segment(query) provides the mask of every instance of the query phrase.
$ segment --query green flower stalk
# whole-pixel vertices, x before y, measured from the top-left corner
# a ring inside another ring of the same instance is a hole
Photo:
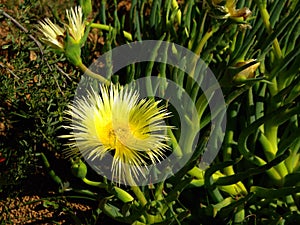
[[[109,31],[113,31],[115,28],[110,25],[101,24],[97,23],[88,23],[88,25],[92,28],[96,28],[102,30]],[[123,34],[125,38],[129,41],[133,41],[133,39],[131,33],[127,32],[128,31],[123,31]]]

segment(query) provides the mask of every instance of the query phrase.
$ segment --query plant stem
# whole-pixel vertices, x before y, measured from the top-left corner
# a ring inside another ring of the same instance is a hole
[[[266,5],[261,1],[263,0],[256,0],[256,4],[258,5],[261,15],[264,24],[266,28],[268,33],[271,34],[273,31],[270,21],[270,16],[266,8]],[[282,51],[281,51],[279,43],[277,38],[275,38],[273,44],[273,45],[275,52],[277,58],[280,59],[282,58]]]
[[[62,186],[63,183],[60,177],[56,175],[55,171],[52,169],[48,160],[44,153],[40,152],[42,153],[37,153],[34,155],[39,156],[40,156],[43,162],[45,167],[47,170],[49,175],[52,179],[54,181],[59,185]]]
[[[152,224],[156,221],[153,220],[155,220],[154,216],[151,215],[146,212],[145,206],[146,206],[148,202],[146,198],[145,197],[145,196],[139,187],[140,186],[131,186],[131,190],[132,190],[144,209],[146,218],[147,218],[147,224]]]
[[[200,55],[204,46],[207,42],[208,40],[213,34],[217,29],[217,27],[212,27],[214,28],[209,29],[205,34],[203,37],[195,50],[195,54]]]
[[[163,193],[164,185],[164,181],[162,181],[158,183],[155,191],[155,200],[159,200],[158,201],[163,199],[164,198]]]
[[[148,203],[146,198],[145,197],[143,193],[139,187],[140,186],[131,186],[131,190],[133,191],[137,198],[140,202],[142,206],[144,206]]]
[[[167,130],[172,146],[173,152],[174,155],[175,153],[176,157],[181,158],[183,155],[182,149],[181,148],[177,141],[177,140],[172,130],[170,129]]]
[[[105,78],[102,76],[93,72],[86,67],[83,63],[79,64],[78,66],[84,73],[92,78],[99,80],[101,83],[110,84],[110,81]]]
[[[90,26],[92,28],[96,28],[107,31],[111,31],[115,29],[115,28],[112,27],[108,25],[101,24],[95,23],[91,23]],[[133,41],[132,36],[129,32],[123,31],[123,34],[126,39],[130,41]]]
[[[93,186],[101,188],[107,188],[107,184],[101,182],[97,182],[89,180],[86,178],[82,178],[82,181],[87,184],[91,186]]]
[[[122,189],[118,187],[114,186],[111,187],[111,186],[105,183],[92,181],[87,179],[88,178],[82,178],[83,181],[87,184],[91,186],[94,186],[100,188],[104,188],[110,193],[114,195],[123,202],[125,203],[132,202],[134,199],[129,193]]]

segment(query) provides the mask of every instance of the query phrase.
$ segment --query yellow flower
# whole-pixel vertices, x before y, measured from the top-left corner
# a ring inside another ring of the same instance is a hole
[[[236,21],[236,22],[243,23],[247,20],[252,13],[250,9],[246,7],[244,7],[240,9],[236,9],[236,5],[237,1],[235,0],[212,0],[212,5],[224,13],[226,14],[220,18],[226,19],[229,18],[230,18]],[[222,4],[223,2],[223,5],[225,1],[225,6],[219,4]]]
[[[69,135],[65,135],[70,141],[71,150],[68,151],[69,156],[76,156],[80,153],[76,149],[78,148],[83,156],[92,161],[97,158],[101,159],[108,154],[112,154],[113,158],[111,168],[112,179],[120,183],[128,183],[134,178],[138,178],[144,172],[141,168],[146,167],[151,163],[153,164],[161,161],[165,156],[164,152],[169,148],[166,142],[169,139],[165,131],[170,127],[165,124],[164,119],[169,116],[165,106],[159,106],[160,101],[149,100],[143,99],[139,100],[139,94],[126,86],[113,85],[109,88],[103,85],[100,88],[100,95],[94,91],[89,92],[88,97],[76,100],[69,108],[67,114],[73,117],[72,124],[66,127],[73,130]]]
[[[47,18],[43,21],[39,21],[39,25],[41,26],[37,28],[43,33],[44,37],[42,40],[49,44],[54,48],[55,48],[63,50],[64,46],[63,38],[65,34],[65,29],[60,27],[52,22],[49,18]]]
[[[82,8],[80,6],[76,6],[78,7],[75,7],[75,11],[72,7],[70,10],[66,10],[66,14],[69,22],[69,25],[66,25],[71,36],[76,43],[80,43],[81,40],[84,35],[85,29],[85,24],[83,18]]]
[[[74,8],[76,9],[71,8],[70,10],[66,10],[66,13],[69,24],[64,24],[64,27],[61,27],[55,24],[48,18],[47,18],[43,21],[39,21],[39,25],[41,25],[37,28],[41,31],[44,36],[43,40],[54,48],[59,50],[64,51],[66,34],[68,32],[70,36],[70,41],[73,43],[81,43],[81,41],[84,35],[85,31],[85,24],[84,22],[82,10],[80,6],[77,7]]]

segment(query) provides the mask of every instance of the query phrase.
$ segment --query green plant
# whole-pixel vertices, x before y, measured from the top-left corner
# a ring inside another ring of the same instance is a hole
[[[80,64],[70,58],[69,39],[68,33],[63,38],[68,45],[62,51],[69,61],[91,77],[104,79],[87,68],[97,52],[102,54],[118,46],[128,42],[147,40],[162,40],[179,44],[199,55],[214,72],[222,88],[227,108],[227,128],[221,150],[213,164],[205,171],[198,167],[199,158],[205,149],[212,128],[210,121],[218,112],[210,112],[208,102],[199,86],[180,69],[163,63],[144,62],[130,65],[113,75],[112,81],[126,84],[141,77],[153,76],[164,77],[174,81],[187,92],[197,107],[201,136],[194,154],[186,165],[172,177],[159,183],[141,187],[118,186],[104,178],[93,175],[94,182],[88,175],[93,172],[80,159],[72,160],[72,168],[79,181],[88,188],[74,188],[76,184],[65,187],[59,178],[60,191],[67,195],[69,189],[73,189],[79,195],[88,196],[99,204],[92,222],[97,223],[98,214],[103,213],[121,223],[138,224],[200,224],[208,224],[214,222],[226,224],[293,224],[299,220],[299,198],[300,188],[298,183],[299,171],[299,93],[299,0],[282,1],[268,0],[242,1],[223,0],[201,1],[187,0],[180,4],[173,0],[161,1],[142,1],[132,0],[130,9],[127,13],[119,14],[117,1],[108,1],[102,0],[94,22],[85,21],[89,32],[102,39],[102,43],[84,40],[84,46],[77,46],[76,60],[80,56]],[[63,100],[58,115],[51,112],[45,113],[44,108],[36,114],[36,106],[33,112],[26,108],[23,112],[31,112],[42,121],[47,128],[57,126],[51,121],[59,121],[67,101]],[[169,130],[170,146],[184,154],[191,144],[187,141],[186,149],[175,148],[180,134],[180,129]],[[73,96],[70,82],[75,86],[76,82],[68,81],[64,76],[56,80],[66,87],[69,99]],[[167,121],[171,124],[180,127],[178,117],[174,116]],[[49,59],[57,57],[60,61],[65,60],[63,56],[52,54]],[[52,138],[58,133],[50,129],[47,134]],[[57,96],[50,95],[48,104],[55,99],[59,101]],[[59,180],[54,171],[50,170],[52,178]],[[42,63],[43,72],[48,71],[48,67]],[[52,79],[48,79],[52,86],[57,85]],[[39,86],[36,92],[41,94],[43,89]],[[154,60],[157,53],[154,48],[152,53]],[[54,141],[53,146],[60,146],[60,142]],[[5,77],[5,82],[14,82]],[[86,7],[86,15],[90,7]],[[2,93],[10,93],[5,89]],[[35,137],[41,137],[39,132]]]

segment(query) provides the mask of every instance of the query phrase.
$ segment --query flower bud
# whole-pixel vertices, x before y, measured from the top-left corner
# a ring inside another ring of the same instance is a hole
[[[118,198],[123,202],[125,203],[132,202],[134,199],[129,193],[118,187],[113,187],[111,192]]]
[[[72,174],[78,178],[82,179],[86,177],[87,171],[87,166],[79,159],[81,158],[76,158],[74,162],[74,160],[71,160],[72,164],[71,169]]]
[[[225,87],[240,86],[248,82],[261,80],[264,78],[262,77],[255,78],[255,73],[260,64],[260,62],[258,62],[254,59],[249,59],[251,60],[244,61],[240,61],[229,67],[228,68],[223,77],[221,78],[220,83],[222,87]]]
[[[92,5],[91,0],[79,0],[79,3],[82,9],[84,17],[87,18],[92,11]]]
[[[254,63],[253,65],[252,63],[253,62],[255,62],[254,58],[243,62],[239,62],[235,64],[235,67],[238,68],[246,65],[251,63],[251,65],[242,70],[233,76],[232,81],[233,79],[233,83],[240,84],[245,82],[250,79],[255,78],[255,72],[259,66],[260,64],[260,62]]]
[[[161,211],[163,207],[162,203],[159,201],[151,201],[147,206],[147,212],[152,215],[157,215],[160,211],[161,213]]]

